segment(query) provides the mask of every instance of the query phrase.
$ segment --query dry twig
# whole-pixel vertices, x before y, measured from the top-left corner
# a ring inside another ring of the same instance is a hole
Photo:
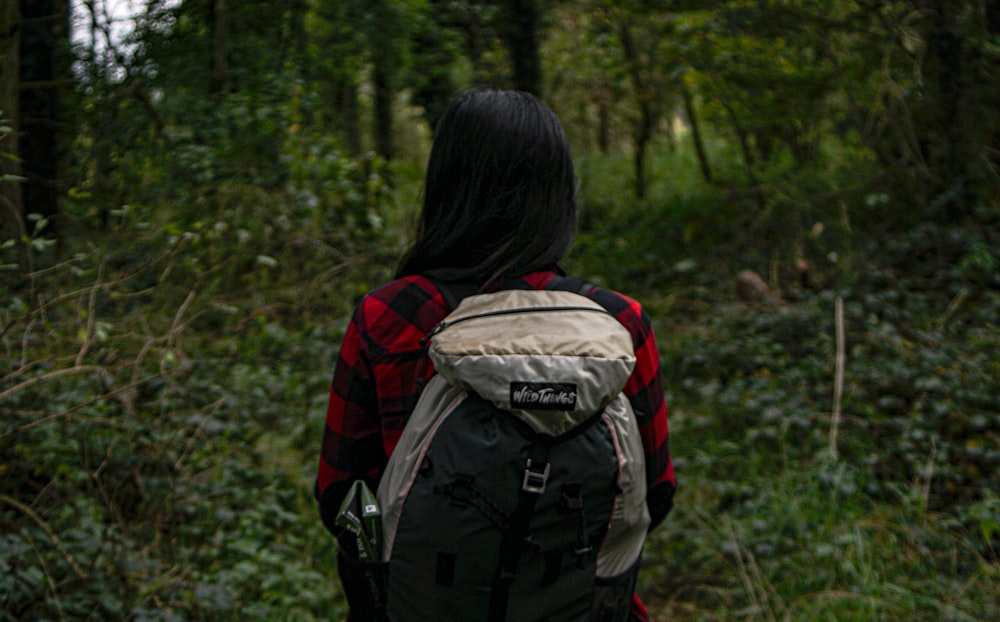
[[[76,562],[70,553],[63,548],[61,541],[58,536],[52,529],[45,520],[40,517],[32,508],[18,500],[6,494],[0,493],[0,501],[5,503],[20,511],[35,521],[38,525],[48,536],[79,579],[87,579],[87,575]]]
[[[837,445],[841,415],[841,407],[844,377],[845,357],[846,359],[843,300],[841,296],[837,296],[835,305],[836,337],[837,346],[834,397],[832,419],[829,440],[829,450],[832,456],[836,459],[838,451]]]

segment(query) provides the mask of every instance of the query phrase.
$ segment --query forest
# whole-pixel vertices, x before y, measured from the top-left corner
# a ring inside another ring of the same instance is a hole
[[[390,278],[413,233],[433,126],[451,98],[469,87],[517,88],[538,94],[560,116],[572,144],[579,183],[577,236],[564,267],[574,275],[640,299],[652,319],[660,351],[678,488],[674,509],[645,545],[638,589],[655,620],[844,620],[987,621],[1000,616],[1000,4],[978,0],[3,0],[0,17],[0,620],[342,620],[347,608],[337,579],[335,542],[320,523],[313,491],[331,374],[346,324],[359,297]]]

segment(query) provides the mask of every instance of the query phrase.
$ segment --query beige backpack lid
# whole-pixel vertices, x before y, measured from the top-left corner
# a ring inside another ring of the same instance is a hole
[[[430,356],[437,371],[453,385],[473,391],[503,409],[513,412],[539,432],[558,435],[599,412],[619,394],[636,364],[631,334],[603,307],[586,297],[572,292],[555,290],[505,290],[466,298],[431,334]]]

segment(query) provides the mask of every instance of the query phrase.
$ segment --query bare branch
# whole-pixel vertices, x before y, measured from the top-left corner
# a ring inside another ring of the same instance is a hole
[[[75,366],[70,368],[55,370],[25,381],[6,390],[0,393],[0,400],[7,398],[14,394],[37,384],[43,383],[63,377],[68,376],[85,373],[105,373],[104,367],[93,365],[86,366]]]
[[[65,550],[58,536],[52,529],[45,520],[40,517],[32,508],[18,500],[6,494],[0,493],[0,500],[20,511],[35,521],[42,530],[47,534],[69,565],[79,579],[88,579],[87,575],[80,567],[69,552]]]

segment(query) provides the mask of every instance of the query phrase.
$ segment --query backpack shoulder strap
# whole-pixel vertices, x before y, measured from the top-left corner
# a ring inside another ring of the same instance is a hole
[[[547,283],[544,289],[549,290],[569,291],[586,296],[594,289],[594,286],[576,277],[557,275]]]
[[[434,285],[442,295],[446,303],[452,311],[455,309],[463,299],[478,292],[479,288],[476,284],[465,282],[453,282],[445,281],[430,275],[425,275]]]
[[[434,285],[443,296],[450,309],[454,310],[463,299],[479,292],[479,287],[475,283],[446,281],[431,275],[425,275]],[[586,296],[593,290],[594,286],[576,277],[556,275],[546,285],[543,289],[550,290],[567,291],[576,293]]]

